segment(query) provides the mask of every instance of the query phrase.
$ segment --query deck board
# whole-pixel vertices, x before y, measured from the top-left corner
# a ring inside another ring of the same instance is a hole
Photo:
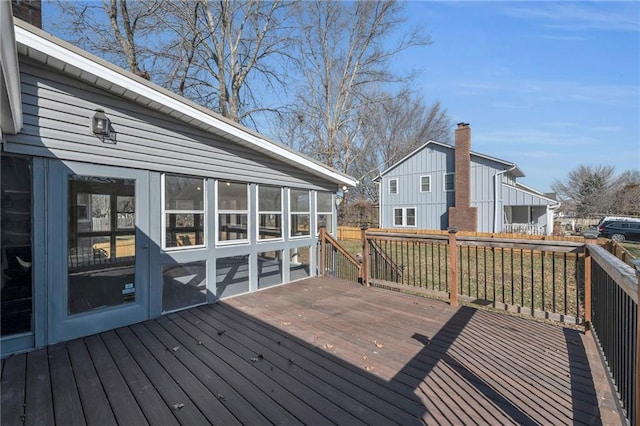
[[[465,307],[455,308],[439,301],[328,279],[313,278],[178,312],[127,327],[2,359],[2,424],[79,424],[222,425],[245,424],[505,424],[611,424],[613,401],[604,376],[597,369],[596,353],[580,331],[513,316]]]

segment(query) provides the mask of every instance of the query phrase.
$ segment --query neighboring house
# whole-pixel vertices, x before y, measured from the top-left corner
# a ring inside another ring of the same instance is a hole
[[[325,224],[331,232],[336,226],[335,194],[342,186],[354,186],[356,181],[168,91],[12,17],[11,2],[0,3],[0,83],[2,160],[1,247],[2,262],[1,327],[2,354],[25,350],[131,324],[183,308],[316,275],[317,227]],[[33,1],[27,9],[39,19],[39,1]]]
[[[455,132],[455,146],[429,141],[383,172],[376,180],[379,184],[380,228],[406,228],[444,230],[451,226],[462,230],[480,232],[501,232],[551,235],[553,231],[553,214],[560,204],[547,195],[518,183],[516,179],[524,176],[523,172],[513,163],[470,151],[470,126],[461,122]]]

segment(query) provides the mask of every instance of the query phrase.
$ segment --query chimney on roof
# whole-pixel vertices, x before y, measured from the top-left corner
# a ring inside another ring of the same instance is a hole
[[[41,0],[11,0],[13,13],[13,16],[39,28],[42,28],[42,9]]]
[[[461,231],[469,231],[473,232],[477,231],[477,207],[471,207],[471,162],[470,158],[471,130],[468,123],[461,122],[457,124],[455,132],[455,163],[454,206],[449,208],[449,227],[455,227]]]

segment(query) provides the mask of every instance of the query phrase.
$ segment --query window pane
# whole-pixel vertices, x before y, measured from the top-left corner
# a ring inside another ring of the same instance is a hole
[[[445,184],[445,189],[446,191],[450,191],[454,190],[454,173],[444,174]]]
[[[310,214],[291,214],[291,236],[301,236],[306,235],[306,236],[310,235]]]
[[[283,283],[282,256],[282,251],[273,251],[271,252],[258,253],[258,288],[264,288]]]
[[[219,214],[219,222],[218,226],[219,228],[218,241],[244,240],[248,239],[247,222],[247,214]]]
[[[318,233],[321,226],[326,226],[326,232],[331,233],[333,232],[333,226],[332,215],[330,214],[318,214],[317,218],[318,220],[317,227],[318,225]]]
[[[200,261],[185,264],[173,265],[165,265],[163,268],[163,281],[162,308],[164,312],[184,308],[195,305],[206,303],[207,299],[206,292],[206,261]]]
[[[300,247],[298,248],[293,248],[289,250],[290,272],[290,279],[291,281],[300,279],[305,278],[310,276],[310,247]]]
[[[281,195],[282,193],[281,188],[277,187],[260,186],[258,188],[259,210],[260,211],[280,212],[282,210]]]
[[[1,259],[2,268],[0,272],[1,276],[0,331],[3,336],[31,331],[32,315],[32,202],[31,163],[29,159],[22,157],[15,157],[2,155],[0,169],[1,175],[0,179],[1,199],[0,229]]]
[[[394,209],[394,225],[398,226],[402,226],[403,222],[403,213],[402,209]]]
[[[408,208],[406,211],[407,219],[406,217],[407,221],[406,225],[409,226],[415,226],[416,224],[416,212],[414,208]]]
[[[389,190],[390,194],[396,194],[397,192],[397,180],[395,179],[393,179],[389,181]]]
[[[117,224],[118,199],[123,199],[123,207],[130,211],[124,214],[135,216],[135,180],[99,177],[69,176],[68,185],[69,194],[68,201],[68,314],[74,314],[110,306],[116,306],[136,301],[135,272],[135,235],[133,231],[127,234],[120,232],[116,234],[112,224]]]
[[[218,186],[218,210],[239,210],[244,211],[248,210],[248,206],[247,185],[238,183],[226,182],[220,182]]]
[[[317,212],[325,212],[332,213],[332,193],[328,192],[318,192],[317,197]]]
[[[259,214],[259,240],[270,239],[276,239],[282,237],[282,214]]]
[[[424,192],[430,192],[430,177],[428,176],[424,176],[422,177],[421,178],[421,191]]]
[[[216,259],[216,295],[221,298],[244,293],[249,291],[249,255],[236,256]]]
[[[204,245],[204,214],[198,214],[182,213],[182,214],[167,213],[165,216],[166,224],[166,232],[165,230],[166,239],[165,243],[167,248],[176,247],[200,245]]]
[[[290,212],[310,212],[309,195],[309,191],[292,189],[290,192]]]
[[[204,179],[179,176],[165,175],[165,210],[204,210],[204,198],[203,193],[204,183]]]

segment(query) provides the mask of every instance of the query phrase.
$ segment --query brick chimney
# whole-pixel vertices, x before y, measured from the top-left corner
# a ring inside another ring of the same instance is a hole
[[[12,5],[13,15],[18,18],[39,28],[42,28],[42,13],[41,0],[11,0]]]
[[[471,130],[468,123],[458,123],[455,132],[455,196],[454,207],[449,207],[449,226],[458,228],[459,231],[469,231],[473,232],[477,231],[477,207],[471,207],[471,161],[470,157],[471,135]]]

